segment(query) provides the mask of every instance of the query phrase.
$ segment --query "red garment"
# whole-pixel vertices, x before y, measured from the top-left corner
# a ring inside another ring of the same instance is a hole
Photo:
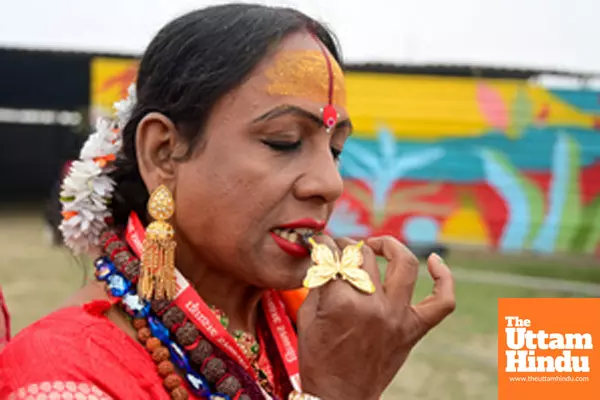
[[[149,354],[141,344],[127,335],[103,314],[110,306],[109,301],[95,301],[83,307],[70,307],[55,312],[33,324],[15,336],[0,354],[0,399],[62,399],[167,400],[171,398],[163,387],[162,381]]]
[[[7,306],[5,302],[3,294],[0,287],[0,351],[5,347],[10,339],[11,330],[10,325],[10,317]]]

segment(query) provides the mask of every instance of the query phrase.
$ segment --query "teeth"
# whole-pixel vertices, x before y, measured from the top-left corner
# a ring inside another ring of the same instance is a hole
[[[285,229],[277,228],[272,231],[279,236],[291,242],[295,243],[299,243],[302,237],[308,234],[311,234],[315,231],[309,228]]]

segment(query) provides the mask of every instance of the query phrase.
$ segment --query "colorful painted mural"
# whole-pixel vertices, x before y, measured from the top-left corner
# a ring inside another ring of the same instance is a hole
[[[345,181],[345,191],[336,208],[328,229],[335,235],[360,236],[390,234],[410,243],[441,243],[479,246],[505,252],[530,251],[545,253],[574,252],[600,255],[600,92],[551,90],[519,80],[490,80],[355,72],[347,74],[348,108],[356,131],[345,147],[340,168]],[[93,116],[110,114],[113,103],[123,97],[137,70],[137,60],[97,58],[91,64]]]
[[[519,80],[487,80],[459,78],[351,73],[347,76],[349,109],[356,131],[344,148],[340,170],[345,180],[345,193],[336,208],[330,227],[332,234],[356,236],[390,234],[410,243],[440,243],[480,246],[501,251],[574,252],[600,255],[600,92],[551,90]]]

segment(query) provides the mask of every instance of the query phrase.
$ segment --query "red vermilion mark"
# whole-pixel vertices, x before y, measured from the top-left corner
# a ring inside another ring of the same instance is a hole
[[[321,110],[323,122],[328,131],[329,131],[336,125],[338,117],[337,111],[333,105],[333,96],[334,84],[333,67],[330,59],[327,53],[326,49],[320,40],[313,34],[313,38],[314,37],[325,59],[327,67],[328,75],[328,104]]]

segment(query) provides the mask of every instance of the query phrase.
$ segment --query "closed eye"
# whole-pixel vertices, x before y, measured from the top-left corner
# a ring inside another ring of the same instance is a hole
[[[263,143],[268,146],[277,151],[287,152],[294,151],[300,148],[302,141],[299,140],[294,142],[284,141],[272,141],[262,140]]]
[[[278,141],[262,140],[262,144],[263,143],[268,146],[274,150],[282,152],[290,152],[298,150],[302,146],[302,141],[300,140],[292,142],[286,141]],[[334,147],[331,147],[331,152],[333,156],[334,160],[338,161],[343,151]]]

